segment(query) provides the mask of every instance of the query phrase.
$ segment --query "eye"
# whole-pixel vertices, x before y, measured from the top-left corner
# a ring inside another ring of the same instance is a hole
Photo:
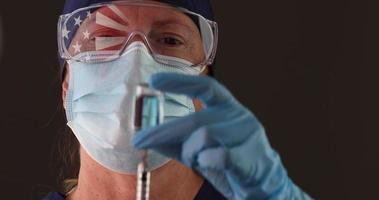
[[[97,38],[106,38],[119,37],[124,35],[124,34],[113,30],[107,29],[100,29],[98,30],[97,30],[92,33],[91,32],[90,40],[93,41]]]
[[[91,41],[95,41],[97,37],[98,38],[102,38],[105,39],[110,38],[110,39],[115,37],[115,35],[107,34],[94,34],[96,35],[92,35],[90,39]]]
[[[167,36],[162,38],[161,38],[157,41],[161,44],[171,46],[176,46],[183,45],[184,43],[183,41],[176,37],[171,36]]]

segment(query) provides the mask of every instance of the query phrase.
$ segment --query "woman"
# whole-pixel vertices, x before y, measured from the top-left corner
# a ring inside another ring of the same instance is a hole
[[[215,56],[217,44],[217,24],[209,20],[212,16],[209,2],[204,0],[126,1],[83,1],[66,1],[65,14],[60,17],[58,32],[59,49],[63,68],[63,96],[68,125],[80,143],[79,149],[73,149],[80,152],[80,167],[77,180],[66,194],[50,193],[45,199],[136,199],[137,167],[143,158],[141,150],[150,149],[146,162],[147,167],[151,174],[150,199],[310,199],[288,177],[278,155],[270,146],[262,126],[252,113],[243,106],[221,85],[213,79],[206,76]],[[139,116],[135,110],[137,91],[141,83],[149,83],[150,88],[143,89],[165,92],[165,100],[163,105],[164,123],[157,126],[144,126],[140,132],[136,131],[136,115],[141,117],[142,121],[151,122],[152,115],[143,113]]]

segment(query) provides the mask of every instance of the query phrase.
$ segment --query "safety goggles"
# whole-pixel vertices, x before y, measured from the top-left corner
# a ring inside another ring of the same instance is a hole
[[[76,10],[74,12],[60,16],[58,27],[58,42],[60,55],[63,59],[68,60],[72,59],[80,62],[93,63],[98,63],[111,61],[117,59],[123,55],[129,44],[135,41],[142,41],[148,48],[153,58],[158,62],[164,64],[161,58],[167,56],[186,60],[193,64],[191,67],[198,66],[204,66],[212,64],[216,53],[218,32],[216,23],[186,9],[155,1],[130,1],[116,1],[98,4]]]

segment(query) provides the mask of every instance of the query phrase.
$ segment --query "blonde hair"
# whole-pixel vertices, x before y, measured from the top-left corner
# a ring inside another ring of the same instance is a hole
[[[80,166],[80,155],[79,150],[80,146],[78,140],[69,128],[66,125],[58,134],[55,140],[55,151],[52,152],[52,166],[57,172],[57,184],[58,188],[57,188],[60,193],[65,194],[69,193],[77,187],[78,183],[78,177]]]
[[[73,191],[75,190],[78,184],[78,179],[68,179],[64,180],[62,185],[64,194],[67,196],[68,195]]]

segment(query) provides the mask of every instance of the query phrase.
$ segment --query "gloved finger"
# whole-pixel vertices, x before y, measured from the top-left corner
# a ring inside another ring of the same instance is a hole
[[[222,146],[226,148],[231,148],[242,143],[249,137],[250,133],[249,127],[245,127],[245,124],[235,123],[242,120],[237,116],[234,118],[232,118],[228,121],[217,120],[217,122],[211,125],[207,124],[204,126],[199,128],[193,132],[183,144],[182,153],[182,162],[188,166],[193,167],[197,165],[197,156],[199,152],[203,150],[208,148],[212,148],[218,146]],[[229,114],[227,112],[224,116]]]
[[[202,127],[198,129],[192,134],[190,136],[184,143],[182,149],[181,161],[187,166],[192,168],[196,166],[197,166],[197,156],[199,152],[206,148],[209,148],[214,147],[219,145],[216,140],[214,140],[210,134],[213,131],[211,127]]]
[[[139,132],[133,137],[132,143],[136,148],[141,149],[151,148],[152,149],[160,147],[175,145],[181,146],[184,141],[197,129],[205,124],[211,124],[215,120],[219,120],[216,118],[211,116],[210,110],[203,110],[203,111],[196,113],[190,115],[185,117],[173,120],[153,128],[146,129]]]
[[[218,122],[207,127],[210,136],[220,144],[225,147],[231,148],[240,144],[244,142],[252,134],[257,130],[262,128],[261,124],[249,113],[244,111],[240,112],[236,111],[236,108],[231,108],[231,110],[227,110],[222,113],[225,119]]]
[[[214,79],[209,77],[203,76],[197,76],[187,75],[172,73],[160,73],[152,76],[150,82],[151,87],[158,90],[171,93],[186,95],[194,99],[196,98],[201,100],[206,106],[210,106],[232,101],[234,98],[228,90]]]
[[[201,169],[216,170],[225,171],[229,169],[231,165],[230,162],[230,154],[229,150],[223,147],[214,147],[216,148],[211,148],[205,149],[202,151],[197,155],[197,159],[198,167]]]

